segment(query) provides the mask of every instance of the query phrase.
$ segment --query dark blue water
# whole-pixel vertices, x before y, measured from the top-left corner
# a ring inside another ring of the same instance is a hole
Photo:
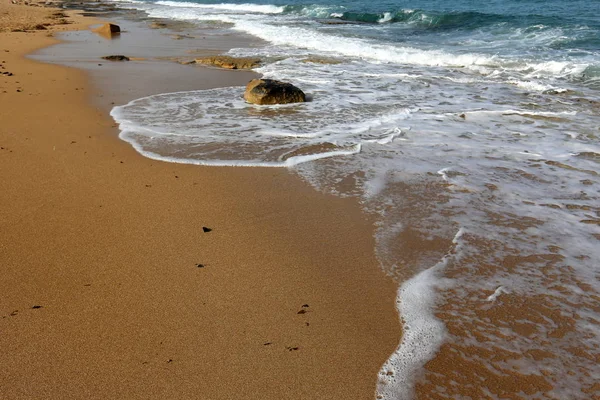
[[[145,1],[143,6],[154,16],[186,19],[227,21],[235,24],[237,29],[256,35],[275,44],[302,47],[318,51],[329,50],[352,56],[374,58],[380,61],[422,63],[421,57],[402,57],[403,49],[397,47],[403,44],[414,50],[442,52],[444,57],[437,59],[430,53],[426,63],[430,65],[452,65],[452,56],[459,55],[458,65],[494,65],[496,69],[526,72],[552,79],[563,78],[580,82],[597,89],[600,76],[600,1],[498,1],[488,2],[462,1],[373,1],[369,2],[359,1],[338,2],[332,1],[307,2],[291,1],[256,2],[232,1],[226,3],[196,0],[191,2],[171,1]],[[345,47],[347,43],[336,42],[340,38],[357,38],[355,45],[364,48],[362,53]],[[381,51],[368,54],[369,47],[392,46],[386,55]],[[320,46],[313,46],[312,39],[320,41]],[[274,31],[267,28],[283,27]]]

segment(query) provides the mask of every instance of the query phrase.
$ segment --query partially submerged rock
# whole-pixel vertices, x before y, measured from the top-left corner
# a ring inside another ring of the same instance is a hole
[[[324,64],[334,65],[341,64],[341,61],[333,58],[320,57],[314,56],[313,57],[309,57],[305,59],[301,60],[301,61],[305,63]]]
[[[171,38],[175,40],[190,39],[194,39],[195,37],[190,35],[186,35],[174,34],[175,35],[170,35]]]
[[[325,25],[344,25],[357,24],[360,22],[356,21],[347,21],[339,19],[322,19],[318,21],[318,22]]]
[[[130,61],[130,58],[126,56],[122,55],[108,55],[110,56],[105,56],[101,58],[110,61]]]
[[[105,23],[107,24],[104,24],[100,27],[94,30],[94,32],[98,33],[105,36],[110,36],[118,34],[120,34],[121,30],[119,26],[114,24],[109,23]]]
[[[257,58],[243,57],[238,58],[229,56],[211,56],[213,57],[208,57],[196,59],[194,63],[200,64],[217,66],[217,67],[229,69],[251,69],[257,67],[261,64],[261,60]]]
[[[158,21],[154,21],[150,23],[149,26],[152,29],[163,29],[168,27],[167,23],[162,22]]]
[[[270,79],[254,79],[247,84],[244,98],[247,102],[260,105],[264,105],[283,104],[303,102],[306,102],[306,97],[303,91],[292,84]]]

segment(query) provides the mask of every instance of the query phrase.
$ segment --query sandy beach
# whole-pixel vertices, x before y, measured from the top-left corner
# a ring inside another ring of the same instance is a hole
[[[285,169],[210,168],[166,163],[145,159],[118,138],[116,128],[100,98],[101,94],[85,72],[62,66],[43,64],[24,57],[33,51],[56,43],[54,32],[87,28],[98,21],[49,8],[18,5],[2,0],[0,12],[0,281],[0,399],[373,399],[379,368],[396,347],[401,334],[394,301],[397,285],[380,271],[374,253],[373,222],[363,214],[355,200],[322,195]],[[201,79],[208,69],[194,68],[196,87],[245,77],[224,73],[222,80]],[[181,85],[181,78],[170,76],[174,88]],[[109,78],[101,96],[111,91]]]

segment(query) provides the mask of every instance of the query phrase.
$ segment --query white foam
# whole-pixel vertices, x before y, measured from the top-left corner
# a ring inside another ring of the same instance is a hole
[[[495,65],[494,57],[477,54],[465,54],[457,55],[434,50],[422,50],[410,47],[405,47],[389,44],[381,44],[366,39],[343,37],[300,27],[283,27],[263,23],[259,21],[241,20],[236,22],[235,28],[280,46],[292,46],[347,56],[386,62],[393,62],[397,63],[436,66],[442,65],[446,66]]]
[[[532,81],[523,81],[514,79],[510,79],[506,81],[524,89],[533,91],[542,92],[549,90],[555,90],[559,91],[562,90],[551,85],[543,84],[538,82]]]
[[[402,284],[398,292],[396,304],[402,320],[403,332],[400,345],[380,369],[377,390],[377,397],[389,400],[412,400],[415,378],[424,364],[433,357],[443,342],[445,335],[445,327],[441,320],[436,318],[433,311],[436,301],[436,291],[438,286],[444,283],[440,274],[449,262],[455,255],[461,237],[464,233],[463,229],[459,229],[453,240],[455,247],[436,265],[419,273]]]
[[[156,4],[170,7],[199,9],[206,10],[214,10],[222,12],[244,13],[245,12],[268,14],[279,14],[283,12],[284,8],[283,6],[268,5],[252,4],[248,3],[244,4],[228,4],[224,3],[220,4],[204,4],[188,2],[162,1],[158,1]]]
[[[502,294],[504,293],[508,293],[510,292],[503,287],[505,286],[499,286],[492,295],[489,296],[485,299],[489,302],[495,302],[498,297]]]
[[[126,130],[122,130],[119,136],[121,139],[131,144],[136,151],[145,157],[156,160],[181,164],[187,164],[203,166],[222,167],[253,167],[276,168],[288,168],[296,166],[303,163],[332,157],[347,156],[359,153],[361,149],[360,144],[346,150],[332,151],[300,156],[294,156],[278,162],[272,162],[260,160],[214,160],[191,158],[186,158],[167,156],[162,155],[155,152],[146,150],[143,145]]]
[[[378,23],[385,23],[390,22],[393,18],[393,14],[389,12],[385,12],[383,16],[383,17],[378,20]]]
[[[444,181],[448,181],[448,177],[447,172],[451,169],[447,167],[440,170],[436,172],[441,176]]]

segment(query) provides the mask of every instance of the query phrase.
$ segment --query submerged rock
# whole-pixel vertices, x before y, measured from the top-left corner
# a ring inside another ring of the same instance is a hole
[[[270,79],[254,79],[248,83],[244,94],[244,98],[247,102],[260,105],[285,104],[291,103],[304,102],[306,101],[306,97],[303,91],[292,84]]]
[[[101,58],[110,61],[130,61],[130,58],[126,56],[122,55],[108,55],[110,56],[105,56]]]
[[[208,57],[196,59],[194,63],[200,64],[217,66],[217,67],[229,69],[250,69],[260,66],[261,60],[257,58],[253,58],[245,57],[238,58],[229,56],[214,56],[212,57]]]

